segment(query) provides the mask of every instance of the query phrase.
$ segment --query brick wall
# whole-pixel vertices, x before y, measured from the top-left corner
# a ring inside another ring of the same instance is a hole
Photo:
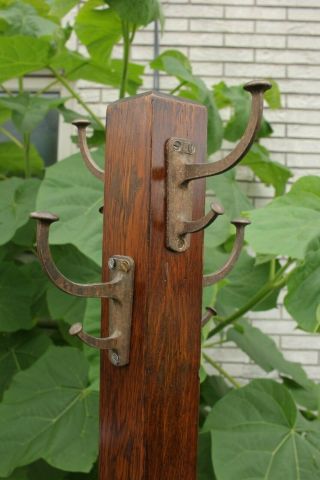
[[[274,136],[262,142],[272,151],[272,158],[287,165],[293,170],[295,178],[308,174],[318,174],[320,170],[319,152],[320,146],[320,0],[172,0],[164,2],[166,21],[165,32],[160,39],[161,51],[168,48],[178,48],[191,59],[195,73],[200,75],[209,85],[224,80],[229,84],[238,84],[254,78],[271,77],[278,81],[282,94],[283,109],[276,111],[266,111],[266,116],[273,125]],[[288,359],[302,362],[311,378],[320,379],[320,338],[304,334],[297,330],[280,302],[279,308],[272,311],[253,315],[253,323],[274,338]],[[215,355],[229,372],[243,379],[261,374],[260,370],[250,362],[247,356],[234,347],[220,349]],[[104,89],[83,82],[78,85],[86,99],[103,119],[106,103],[117,99],[117,91]],[[146,63],[153,59],[154,51],[154,34],[152,25],[144,31],[138,33],[133,54],[133,61]],[[240,172],[243,188],[254,198],[256,206],[263,205],[272,194],[273,190],[261,185],[244,170]],[[165,91],[176,86],[176,80],[160,76],[160,88]],[[144,88],[152,89],[153,81],[151,72],[147,71]],[[121,48],[117,48],[117,54],[121,55]]]

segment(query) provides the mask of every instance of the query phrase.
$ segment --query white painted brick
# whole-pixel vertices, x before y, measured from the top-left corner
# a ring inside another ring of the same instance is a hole
[[[318,380],[320,377],[320,366],[314,367],[316,366],[305,366],[304,368],[306,372],[310,379],[314,380]]]
[[[188,33],[190,32],[182,33],[170,33],[165,33],[161,38],[161,46],[172,46],[173,44],[176,46],[223,46],[223,35],[219,33]]]
[[[274,50],[256,50],[256,62],[267,63],[294,64],[317,64],[319,57],[319,53],[317,52],[305,50],[306,51],[296,50],[280,50],[282,51]]]
[[[164,31],[166,32],[175,31],[187,31],[188,29],[188,19],[184,19],[174,18],[173,19],[167,18],[165,21],[165,26]],[[153,24],[150,24],[151,27],[153,32]]]
[[[202,76],[216,76],[220,77],[219,82],[223,72],[223,65],[222,63],[210,62],[194,62],[193,65],[193,70],[194,74]]]
[[[278,308],[273,308],[273,309],[266,311],[268,312],[262,311],[255,311],[250,312],[249,318],[260,319],[275,319],[275,320],[280,318],[280,313]],[[277,333],[276,331],[273,333]]]
[[[298,49],[319,49],[320,47],[320,37],[310,36],[288,36],[288,46],[289,48]]]
[[[272,22],[268,21],[258,20],[256,23],[256,32],[261,33],[293,35],[319,35],[319,24],[316,22],[297,22],[275,21]]]
[[[246,7],[241,6],[237,7],[226,7],[226,18],[234,18],[239,19],[237,18],[250,19],[258,19],[260,18],[278,20],[286,18],[286,10],[283,8],[274,8],[252,7]]]
[[[235,377],[254,378],[265,377],[265,372],[259,367],[257,365],[251,364],[232,363],[228,364],[223,363],[222,366],[229,374]]]
[[[190,23],[190,27],[191,31],[196,31],[201,32],[205,31],[214,32],[231,33],[236,32],[240,33],[249,32],[254,32],[254,21],[232,20],[226,19],[222,20],[218,20],[210,18],[205,18],[203,19],[191,19]]]
[[[283,353],[285,358],[290,361],[295,362],[306,365],[317,365],[318,363],[318,353],[315,351],[303,351],[299,350],[295,351],[290,351],[284,350]]]
[[[319,154],[304,154],[303,157],[301,155],[293,154],[289,153],[287,156],[287,160],[289,168],[290,167],[298,167],[298,166],[306,168],[320,168],[320,161]]]
[[[294,182],[303,177],[307,175],[319,175],[319,169],[305,168],[295,169],[297,168],[291,168],[293,174],[292,181]]]
[[[216,361],[221,362],[226,362],[230,363],[239,362],[248,363],[249,359],[247,355],[239,349],[238,348],[216,348],[213,350],[206,349],[206,352],[216,360]],[[234,343],[233,346],[234,347]]]
[[[320,336],[303,335],[301,331],[301,333],[298,337],[298,335],[292,336],[283,336],[281,339],[281,346],[286,349],[309,350],[315,350],[320,351]]]
[[[243,62],[247,61],[248,62],[253,61],[254,54],[252,49],[247,49],[225,48],[202,48],[190,47],[190,57],[191,61],[198,60],[208,61],[210,59],[213,61],[222,61]]]
[[[279,83],[280,90],[282,94],[286,93],[290,93],[294,94],[299,93],[305,94],[303,93],[314,94],[319,94],[320,90],[320,81],[314,80],[280,80]]]
[[[285,48],[286,40],[284,36],[280,36],[260,35],[255,35],[233,34],[227,34],[225,37],[225,45],[233,47],[250,47],[254,46],[256,48]]]
[[[288,66],[288,72],[289,78],[294,78],[315,79],[320,79],[320,66],[316,65],[311,65],[313,66],[307,65],[302,66],[300,65],[296,65],[292,66]]]
[[[289,8],[288,11],[288,19],[290,20],[305,21],[320,21],[320,9],[318,8],[310,9],[312,8]]]
[[[249,186],[248,190],[248,194],[253,197],[272,197],[274,191],[272,187],[268,187],[262,184],[258,183],[251,183]],[[257,318],[256,311],[254,317]]]
[[[227,5],[239,5],[239,0],[222,0],[224,1],[218,0],[192,0],[193,5],[198,3],[212,5],[210,4]],[[241,5],[254,5],[254,1],[256,0],[241,0]]]
[[[320,107],[320,96],[314,95],[288,95],[287,100],[287,104],[289,108],[315,109],[319,109]]]
[[[287,129],[288,135],[289,137],[302,138],[314,138],[319,139],[320,137],[320,125],[315,126],[309,125],[288,125]],[[320,162],[319,165],[320,167]]]
[[[195,18],[199,17],[206,18],[210,17],[211,18],[223,18],[223,6],[205,5],[194,5],[186,4],[182,9],[181,5],[168,4],[164,6],[164,10],[165,16],[169,17],[188,18]]]
[[[299,152],[303,153],[308,152],[319,152],[320,146],[320,138],[318,141],[314,140],[302,139],[294,139],[288,138],[284,141],[279,139],[265,138],[267,139],[262,139],[261,143],[266,147],[272,150],[283,152]]]
[[[264,333],[269,334],[279,334],[279,335],[291,333],[293,329],[293,326],[291,321],[289,321],[277,319],[270,320],[266,319],[267,320],[253,320],[253,325],[263,331]],[[269,313],[265,311],[266,315]],[[254,319],[254,314],[253,317]]]
[[[86,102],[91,102],[89,103],[95,102],[99,102],[101,99],[101,90],[99,89],[82,89],[81,92],[81,98]]]
[[[319,7],[319,0],[257,0],[257,5],[273,6],[278,7],[278,6],[289,7],[299,7],[303,4],[304,7]]]
[[[279,110],[267,110],[266,115],[267,119],[271,122],[283,122],[288,124],[292,123],[297,124],[295,123],[306,124],[316,124],[320,123],[320,112],[316,111],[308,110],[283,109]]]
[[[239,77],[245,81],[244,79],[261,78],[269,78],[278,79],[286,76],[286,70],[285,66],[281,65],[260,64],[252,63],[250,65],[246,64],[232,63],[225,63],[225,75],[228,77]]]

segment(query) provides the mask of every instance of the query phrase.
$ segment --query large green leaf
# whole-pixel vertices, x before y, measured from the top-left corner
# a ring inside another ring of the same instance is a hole
[[[46,335],[36,332],[21,332],[11,335],[6,335],[2,334],[0,337],[0,399],[3,393],[9,386],[12,378],[16,373],[29,367],[44,353],[51,343],[50,338]]]
[[[267,335],[257,328],[250,325],[246,320],[243,319],[238,322],[236,327],[229,329],[227,333],[227,338],[235,343],[240,348],[259,366],[268,373],[275,370],[279,372],[283,376],[289,377],[302,387],[308,389],[312,389],[315,384],[309,379],[301,366],[297,363],[286,360],[283,355],[278,349],[274,341]]]
[[[264,93],[264,97],[268,105],[271,109],[279,109],[282,107],[281,102],[281,95],[278,83],[274,80],[272,79],[268,79],[272,86],[272,88],[268,90]]]
[[[220,175],[211,177],[207,179],[207,188],[208,192],[213,191],[224,208],[226,216],[230,219],[234,219],[238,218],[243,210],[248,210],[254,208],[248,197],[244,194],[236,180],[235,172],[234,170],[230,170]]]
[[[289,256],[294,258],[303,259],[305,255],[307,247],[311,240],[319,236],[320,232],[320,178],[313,176],[306,176],[298,180],[292,187],[289,193],[274,200],[266,207],[249,212],[249,216],[252,220],[252,224],[247,232],[246,237],[249,242],[257,253]]]
[[[288,285],[288,292],[284,301],[286,307],[288,311],[297,322],[300,328],[309,332],[320,332],[320,238],[316,238],[310,245],[307,251],[304,263],[296,268],[289,276]]]
[[[71,243],[76,246],[79,250],[98,264],[101,262],[102,227],[102,216],[99,212],[99,208],[103,205],[103,184],[86,169],[79,154],[76,154],[46,169],[46,176],[40,187],[37,202],[37,210],[50,211],[57,213],[61,220],[51,227],[50,241],[51,245]],[[98,161],[102,159],[103,155],[101,151],[97,153],[93,153],[93,157]]]
[[[88,363],[80,350],[67,347],[50,347],[41,358],[27,370],[16,375],[10,388],[5,393],[0,409],[0,476],[8,476],[16,468],[30,463],[38,459],[42,458],[54,467],[69,471],[89,472],[96,458],[98,443],[98,394],[92,391],[88,385]]]
[[[219,480],[282,480],[286,478],[292,480],[314,480],[319,477],[320,469],[320,429],[319,422],[301,422],[297,409],[289,392],[285,387],[271,380],[255,380],[245,387],[232,391],[216,404],[208,418],[205,427],[212,432],[212,456],[215,472]]]
[[[13,3],[9,4],[7,8],[0,8],[0,19],[3,19],[7,25],[4,34],[7,36],[22,35],[34,37],[51,36],[60,26],[50,20],[39,15],[36,9],[31,5],[29,5],[22,1],[16,1]]]
[[[60,98],[51,99],[38,97],[27,92],[11,97],[0,97],[0,104],[12,110],[12,120],[18,130],[22,133],[27,133],[31,134],[32,132],[45,117],[50,110],[57,107],[65,102],[66,99]]]
[[[121,19],[137,25],[142,25],[144,26],[155,20],[159,19],[162,20],[162,16],[161,5],[159,0],[106,0],[110,7],[116,11]]]
[[[289,168],[277,162],[271,160],[269,151],[259,144],[255,143],[251,148],[249,152],[242,161],[241,164],[250,167],[260,180],[268,186],[271,185],[275,188],[276,195],[281,195],[285,193],[285,188],[289,178],[292,177],[292,173]]]
[[[50,7],[49,14],[55,17],[61,18],[65,15],[75,6],[79,4],[78,0],[47,0],[46,2]]]
[[[217,308],[220,314],[223,312],[226,315],[232,314],[236,310],[244,306],[258,291],[264,287],[269,280],[270,270],[270,262],[257,265],[255,265],[255,258],[243,251],[240,256],[234,268],[227,278],[217,294]],[[269,310],[277,307],[277,299],[280,289],[273,290],[268,296],[254,306],[253,311],[262,311]],[[230,255],[229,253],[226,257]]]
[[[88,0],[80,10],[76,18],[75,25],[75,29],[78,36],[81,41],[87,48],[92,57],[101,62],[105,63],[110,57],[114,45],[120,41],[122,34],[121,20],[115,11],[107,7],[105,2],[102,0]]]
[[[30,211],[34,210],[35,200],[40,185],[40,181],[36,179],[23,180],[14,177],[0,182],[0,245],[2,245],[9,241],[14,235],[18,228],[28,222]]]
[[[216,478],[214,475],[211,457],[211,437],[209,432],[199,433],[198,446],[198,454],[197,459],[198,457],[197,474],[197,480],[215,480]]]
[[[3,82],[14,77],[24,76],[27,73],[37,71],[45,67],[48,63],[50,48],[50,43],[41,39],[23,36],[18,36],[6,37],[0,37],[0,82]]]
[[[22,267],[10,262],[2,262],[0,272],[0,332],[13,332],[22,329],[26,330],[32,328],[34,324],[31,312],[31,307],[34,296],[34,286],[30,280],[29,276],[24,271]]]
[[[22,148],[12,142],[0,142],[0,174],[3,174],[5,176],[22,176],[25,174],[25,170],[24,153]],[[31,175],[40,175],[44,168],[44,164],[42,159],[36,149],[33,145],[31,145],[30,152],[30,163]]]

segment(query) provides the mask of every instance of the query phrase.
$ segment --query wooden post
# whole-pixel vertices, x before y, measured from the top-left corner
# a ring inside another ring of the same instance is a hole
[[[107,137],[105,173],[104,230],[103,255],[103,281],[108,280],[108,258],[114,254],[131,256],[135,262],[135,279],[130,362],[127,366],[117,368],[110,363],[107,351],[103,351],[101,359],[100,448],[100,480],[195,480],[198,424],[199,379],[202,277],[203,232],[192,234],[191,245],[187,252],[179,253],[168,250],[165,245],[166,195],[165,144],[170,137],[183,137],[191,140],[197,147],[196,162],[204,162],[206,146],[206,108],[193,102],[155,93],[148,93],[119,101],[109,106],[107,114]],[[203,179],[194,182],[193,205],[193,218],[198,219],[203,215],[205,188]],[[104,300],[102,308],[102,336],[108,336],[108,300]]]

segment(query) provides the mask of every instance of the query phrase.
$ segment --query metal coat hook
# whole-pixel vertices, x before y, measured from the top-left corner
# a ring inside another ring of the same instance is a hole
[[[236,228],[236,237],[231,254],[229,258],[223,267],[214,273],[203,276],[203,286],[206,287],[212,285],[225,277],[233,268],[241,252],[242,247],[244,242],[244,233],[245,227],[251,223],[248,219],[239,219],[231,222]]]
[[[130,257],[116,255],[110,258],[108,264],[111,280],[105,283],[83,284],[76,283],[70,280],[63,275],[56,266],[52,258],[49,246],[49,235],[50,225],[59,220],[59,217],[47,212],[34,212],[30,216],[38,221],[37,226],[37,250],[40,262],[43,268],[51,280],[58,288],[67,293],[75,296],[88,297],[108,298],[112,300],[109,307],[109,330],[110,336],[106,338],[100,338],[92,337],[82,331],[82,325],[76,324],[71,327],[70,334],[76,335],[85,342],[94,347],[101,349],[107,349],[111,350],[109,357],[111,362],[117,366],[121,366],[126,365],[129,361],[132,308],[133,296],[134,268],[134,260]]]
[[[171,137],[166,143],[167,175],[167,217],[166,246],[173,251],[182,252],[188,249],[190,245],[190,233],[206,227],[213,221],[215,217],[210,221],[207,216],[200,220],[195,222],[191,220],[193,190],[191,181],[198,179],[220,174],[232,168],[244,157],[250,148],[260,127],[263,110],[263,93],[272,86],[268,81],[253,81],[246,84],[244,88],[249,91],[252,97],[251,113],[247,127],[243,136],[234,150],[223,159],[213,163],[194,163],[193,159],[196,151],[195,145],[188,139]],[[192,225],[202,225],[199,229],[192,230]]]
[[[80,119],[72,122],[72,124],[76,126],[78,130],[78,137],[79,147],[84,161],[90,172],[95,176],[104,182],[104,172],[96,163],[92,158],[87,144],[86,132],[86,128],[92,124],[85,119]]]

